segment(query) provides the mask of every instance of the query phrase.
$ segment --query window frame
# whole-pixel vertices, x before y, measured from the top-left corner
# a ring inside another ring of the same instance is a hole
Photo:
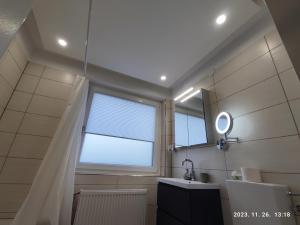
[[[135,95],[122,91],[111,89],[97,85],[91,83],[89,90],[86,108],[84,123],[82,131],[81,145],[77,161],[76,172],[80,174],[106,174],[129,175],[151,175],[156,176],[160,174],[160,164],[161,142],[161,107],[161,102],[155,101],[142,97]],[[83,144],[85,136],[85,129],[89,116],[91,108],[93,97],[95,93],[98,93],[107,95],[122,99],[128,100],[148,105],[155,107],[156,111],[155,118],[156,116],[155,125],[155,139],[153,147],[152,162],[152,167],[131,166],[121,165],[98,164],[86,163],[80,163],[80,158]]]

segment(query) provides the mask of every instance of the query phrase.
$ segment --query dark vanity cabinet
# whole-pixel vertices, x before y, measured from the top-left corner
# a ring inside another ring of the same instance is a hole
[[[159,182],[158,185],[157,202],[158,206],[157,211],[157,225],[223,225],[223,221],[221,204],[220,193],[219,189],[187,189],[163,183]]]

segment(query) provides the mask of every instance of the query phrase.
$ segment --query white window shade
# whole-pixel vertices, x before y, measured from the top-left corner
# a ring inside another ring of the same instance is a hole
[[[105,135],[109,136],[127,138],[137,140],[141,140],[145,141],[154,142],[155,138],[155,116],[156,108],[153,106],[143,104],[119,98],[98,93],[94,93],[89,116],[86,128],[86,132],[89,133]]]

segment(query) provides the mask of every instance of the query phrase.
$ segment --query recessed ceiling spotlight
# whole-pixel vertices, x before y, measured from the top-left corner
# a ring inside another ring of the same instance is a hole
[[[224,23],[225,23],[225,22],[227,18],[225,14],[222,14],[218,16],[216,20],[216,24],[220,25]]]
[[[167,79],[166,75],[162,75],[160,78],[161,81],[165,81]]]
[[[59,38],[58,37],[57,42],[61,47],[66,47],[68,45],[67,41],[61,38]]]

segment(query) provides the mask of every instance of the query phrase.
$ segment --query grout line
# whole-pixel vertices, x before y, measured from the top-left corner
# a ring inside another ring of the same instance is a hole
[[[267,140],[276,139],[290,137],[296,137],[299,135],[296,133],[294,134],[287,135],[277,136],[264,138],[250,139],[240,140],[239,143],[230,143],[233,144],[238,144],[250,142],[255,141],[260,141]]]
[[[299,140],[300,138],[300,133],[299,128],[297,124],[296,119],[291,107],[286,91],[285,91],[283,83],[281,79],[280,74],[275,63],[275,61],[272,54],[270,54],[271,56],[272,61],[275,67],[277,74],[279,80],[283,91],[289,108],[290,112],[292,116],[293,121],[298,134]],[[267,46],[270,51],[270,48],[268,44],[265,36],[263,37],[265,38],[267,45]]]
[[[7,158],[16,159],[23,159],[36,160],[40,161],[44,159],[43,158],[39,158],[29,157],[15,156],[9,156],[8,154]],[[1,155],[0,157],[1,159]]]
[[[226,99],[246,90],[254,87],[262,83],[267,81],[268,80],[273,78],[277,76],[276,72],[275,74],[273,74],[266,78],[257,82],[246,87],[241,89],[226,96],[220,98],[218,97],[215,98],[217,99],[216,102],[220,102],[224,100],[225,99]]]
[[[50,98],[52,99],[64,101],[68,103],[69,101],[65,99],[61,98],[55,97],[44,95],[37,93],[29,92],[21,90],[17,90],[15,91],[20,92],[28,94],[33,94],[37,96],[40,96]]]
[[[54,116],[43,114],[35,113],[26,111],[22,111],[13,109],[7,109],[7,111],[21,112],[21,113],[40,116],[56,119],[60,119],[62,117],[60,116]],[[28,108],[31,102],[30,100],[28,107],[27,105],[27,109]],[[34,96],[33,94],[32,98]]]

